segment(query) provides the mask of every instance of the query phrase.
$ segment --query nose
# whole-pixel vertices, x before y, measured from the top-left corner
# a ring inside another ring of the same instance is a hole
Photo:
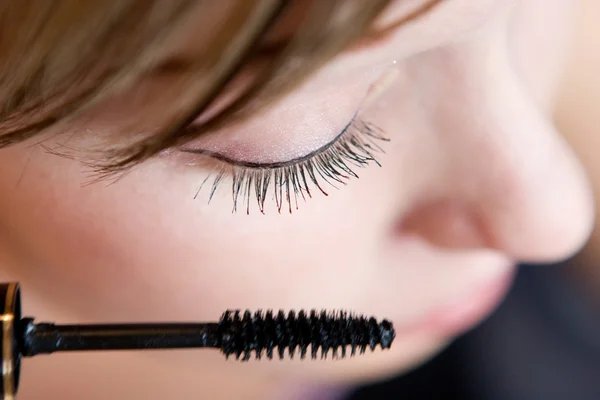
[[[414,233],[437,245],[449,248],[494,248],[520,261],[533,262],[550,262],[565,258],[577,251],[585,242],[592,228],[594,210],[591,192],[583,170],[573,153],[552,124],[548,116],[533,99],[511,61],[511,56],[505,45],[492,47],[479,48],[477,43],[462,44],[443,52],[429,55],[426,65],[436,66],[415,74],[424,78],[423,90],[428,99],[435,99],[427,107],[432,128],[436,130],[444,156],[443,166],[436,178],[436,186],[445,188],[408,214],[403,223],[404,230]]]

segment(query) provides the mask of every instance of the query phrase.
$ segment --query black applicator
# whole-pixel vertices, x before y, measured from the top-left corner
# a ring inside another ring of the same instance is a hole
[[[0,303],[2,330],[0,342],[2,375],[0,386],[0,400],[14,399],[18,388],[21,358],[61,351],[124,350],[193,348],[218,348],[228,357],[233,354],[238,359],[249,360],[253,350],[258,360],[264,355],[271,360],[275,352],[280,359],[284,358],[286,349],[292,359],[297,348],[301,359],[309,353],[313,359],[317,358],[319,348],[323,359],[331,349],[333,357],[345,357],[348,345],[353,356],[359,348],[361,355],[369,347],[372,351],[378,345],[387,350],[396,336],[392,323],[386,320],[379,322],[373,317],[367,318],[342,312],[334,313],[323,311],[276,313],[270,312],[226,311],[218,322],[204,323],[111,324],[95,325],[56,325],[52,323],[34,323],[33,318],[22,318],[19,283],[0,283]]]

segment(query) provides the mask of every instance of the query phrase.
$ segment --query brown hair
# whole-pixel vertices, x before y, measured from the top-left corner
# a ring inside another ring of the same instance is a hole
[[[373,23],[391,0],[267,0],[219,1],[219,22],[212,25],[198,46],[199,50],[190,62],[166,61],[161,58],[182,26],[189,26],[193,15],[202,15],[218,3],[189,0],[57,0],[53,1],[15,0],[0,4],[0,148],[28,139],[66,118],[72,118],[109,97],[127,90],[144,77],[161,70],[177,69],[178,78],[171,90],[164,94],[167,100],[145,115],[157,128],[124,146],[114,147],[105,152],[105,161],[97,167],[104,172],[123,170],[168,148],[185,143],[203,133],[242,119],[287,93],[339,53],[366,36],[384,35],[396,26],[414,18],[442,0],[430,1],[399,21],[376,32],[369,31]],[[199,124],[189,125],[207,111],[249,64],[258,60],[257,72],[234,98]],[[136,129],[122,126],[123,131]],[[163,107],[168,101],[173,107]]]

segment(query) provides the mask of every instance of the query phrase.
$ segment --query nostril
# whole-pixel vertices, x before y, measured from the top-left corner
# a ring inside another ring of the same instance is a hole
[[[448,200],[444,200],[418,206],[403,219],[400,228],[403,233],[419,236],[431,244],[445,248],[458,249],[470,249],[490,247],[484,231],[478,217],[475,215],[474,208],[464,204]]]

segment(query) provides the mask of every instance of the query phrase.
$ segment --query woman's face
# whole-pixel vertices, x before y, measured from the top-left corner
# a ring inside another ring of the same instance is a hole
[[[589,190],[580,165],[548,118],[560,62],[571,0],[447,0],[421,18],[379,42],[340,56],[294,93],[265,113],[236,128],[190,145],[232,153],[240,161],[283,161],[309,152],[332,140],[362,104],[364,120],[379,127],[391,141],[379,143],[386,152],[377,156],[383,168],[374,165],[354,171],[361,176],[325,196],[317,191],[289,215],[286,204],[280,214],[269,195],[262,215],[253,196],[249,216],[244,205],[232,214],[231,184],[228,177],[207,205],[211,182],[194,198],[201,183],[222,161],[200,161],[171,151],[143,164],[113,183],[88,184],[91,178],[80,163],[50,154],[36,140],[0,150],[0,235],[2,278],[19,280],[23,283],[25,313],[56,322],[174,321],[215,320],[227,308],[346,309],[393,320],[398,336],[391,350],[345,360],[227,362],[216,350],[59,355],[25,361],[21,389],[23,399],[42,391],[50,397],[95,398],[184,398],[209,393],[212,399],[280,396],[304,383],[325,384],[380,377],[410,369],[487,314],[502,297],[517,261],[549,262],[569,256],[583,244],[591,227],[593,208]],[[45,146],[56,150],[64,146],[83,148],[112,127],[104,121],[88,124],[74,134],[64,127],[48,134]],[[389,13],[390,20],[423,2],[417,0],[397,3]],[[368,92],[369,105],[360,102]]]

